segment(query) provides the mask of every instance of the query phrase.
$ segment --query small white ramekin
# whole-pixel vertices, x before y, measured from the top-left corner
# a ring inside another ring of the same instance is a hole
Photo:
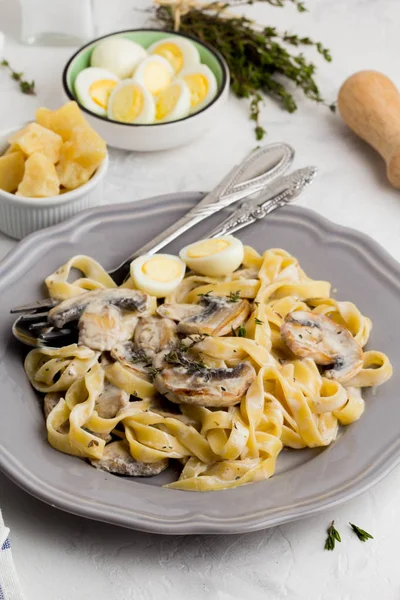
[[[0,231],[13,238],[20,239],[35,231],[58,223],[85,209],[102,204],[103,180],[108,168],[108,154],[90,180],[85,184],[76,189],[57,196],[42,198],[30,198],[20,197],[0,189]],[[27,123],[23,123],[19,126],[0,133],[0,154],[4,151],[7,145],[7,139],[16,131],[24,127]]]

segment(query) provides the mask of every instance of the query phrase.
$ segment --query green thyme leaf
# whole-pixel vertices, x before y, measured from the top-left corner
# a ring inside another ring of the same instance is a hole
[[[241,296],[240,295],[241,291],[239,290],[235,292],[231,291],[229,294],[228,299],[229,302],[235,303],[241,300]]]
[[[242,324],[240,327],[235,330],[236,329],[231,328],[232,336],[235,337],[246,337],[246,330],[244,326]]]
[[[352,523],[349,523],[352,528],[352,529],[357,536],[360,541],[365,542],[369,539],[373,539],[373,536],[364,530]]]
[[[335,547],[336,541],[341,542],[341,538],[339,533],[335,527],[334,526],[334,521],[332,521],[332,522],[328,529],[327,530],[328,535],[325,542],[324,549],[326,550],[333,551]]]
[[[263,325],[264,323],[265,322],[257,318],[255,318],[255,325]]]

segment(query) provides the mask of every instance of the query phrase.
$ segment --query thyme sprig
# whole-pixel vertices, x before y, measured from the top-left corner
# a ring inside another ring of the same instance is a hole
[[[238,291],[231,291],[229,294],[228,298],[228,302],[235,303],[241,300],[241,295],[240,297],[241,290],[236,290]]]
[[[288,1],[295,5],[299,12],[306,12],[306,6],[299,0],[241,0],[228,2],[194,3],[179,16],[179,30],[215,47],[224,57],[230,69],[232,91],[240,98],[249,98],[249,117],[255,124],[255,133],[257,140],[261,140],[266,133],[260,123],[260,114],[263,101],[263,94],[270,96],[279,102],[283,109],[291,113],[297,109],[297,104],[294,96],[287,83],[293,82],[310,100],[320,103],[325,103],[314,78],[316,69],[315,65],[306,59],[301,51],[293,51],[294,48],[312,47],[328,62],[332,61],[330,52],[321,42],[312,40],[309,36],[300,36],[287,31],[280,32],[273,26],[260,27],[247,17],[233,14],[229,9],[264,2],[277,7],[284,7]],[[155,7],[155,19],[163,29],[172,30],[176,22],[176,9],[167,2]],[[334,111],[334,104],[329,108]]]
[[[337,530],[334,526],[334,521],[332,521],[332,522],[328,529],[327,530],[328,535],[326,539],[324,549],[326,550],[333,551],[335,547],[336,541],[341,542],[341,538],[339,533]]]
[[[364,530],[352,523],[349,523],[352,529],[357,536],[360,541],[365,542],[369,540],[367,539],[373,539],[373,536]]]
[[[9,60],[3,59],[0,64],[0,66],[7,68],[10,72],[10,76],[13,80],[18,82],[20,90],[23,94],[32,95],[36,95],[35,87],[35,83],[33,80],[30,82],[24,79],[23,80],[24,75],[23,72],[18,72],[13,69],[9,63]]]

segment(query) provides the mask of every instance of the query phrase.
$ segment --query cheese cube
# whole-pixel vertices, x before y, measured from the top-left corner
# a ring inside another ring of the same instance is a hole
[[[64,143],[61,149],[60,161],[57,167],[57,171],[61,185],[68,189],[74,189],[87,182],[99,166],[106,156],[106,144],[98,134],[91,128],[75,128],[72,133],[70,141]]]
[[[39,124],[51,130],[61,136],[64,141],[69,141],[73,131],[76,127],[85,128],[90,128],[89,124],[86,120],[83,114],[79,108],[76,102],[72,101],[53,111],[46,108],[39,108],[36,112],[36,119]]]
[[[25,158],[23,153],[19,151],[16,151],[0,157],[0,189],[10,192],[14,192],[18,187],[23,178],[24,172]]]
[[[48,129],[47,129],[36,123],[30,123],[27,127],[13,134],[8,140],[10,144],[16,146],[28,156],[37,153],[44,155],[53,163],[58,162],[60,155],[60,151],[62,144],[62,139],[59,135]]]
[[[60,184],[54,164],[44,154],[38,153],[34,153],[26,160],[24,176],[18,187],[16,195],[20,196],[36,198],[43,197],[49,197],[58,195]]]

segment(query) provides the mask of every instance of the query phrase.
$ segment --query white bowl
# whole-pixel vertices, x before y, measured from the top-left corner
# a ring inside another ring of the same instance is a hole
[[[15,239],[20,239],[35,231],[55,224],[64,220],[85,209],[102,204],[103,179],[107,171],[109,159],[108,154],[89,181],[85,184],[76,189],[57,196],[42,198],[27,198],[18,196],[0,189],[0,231]],[[0,133],[0,155],[7,148],[7,139],[15,132],[23,128],[28,123],[23,123],[18,127],[14,127],[9,130]]]
[[[184,145],[196,139],[217,123],[229,94],[229,69],[223,57],[213,48],[189,36],[173,32],[165,32],[153,29],[142,29],[122,31],[106,35],[93,41],[79,49],[70,59],[64,69],[63,76],[63,100],[76,100],[90,123],[109,145],[121,149],[135,151],[159,151]],[[202,62],[208,64],[217,79],[218,85],[218,93],[211,103],[198,112],[176,121],[172,122],[142,125],[121,123],[95,114],[91,112],[79,103],[74,93],[74,81],[79,72],[90,65],[90,57],[94,48],[99,41],[109,37],[123,37],[133,40],[146,47],[158,40],[173,35],[177,35],[188,39],[196,45],[199,51]]]

